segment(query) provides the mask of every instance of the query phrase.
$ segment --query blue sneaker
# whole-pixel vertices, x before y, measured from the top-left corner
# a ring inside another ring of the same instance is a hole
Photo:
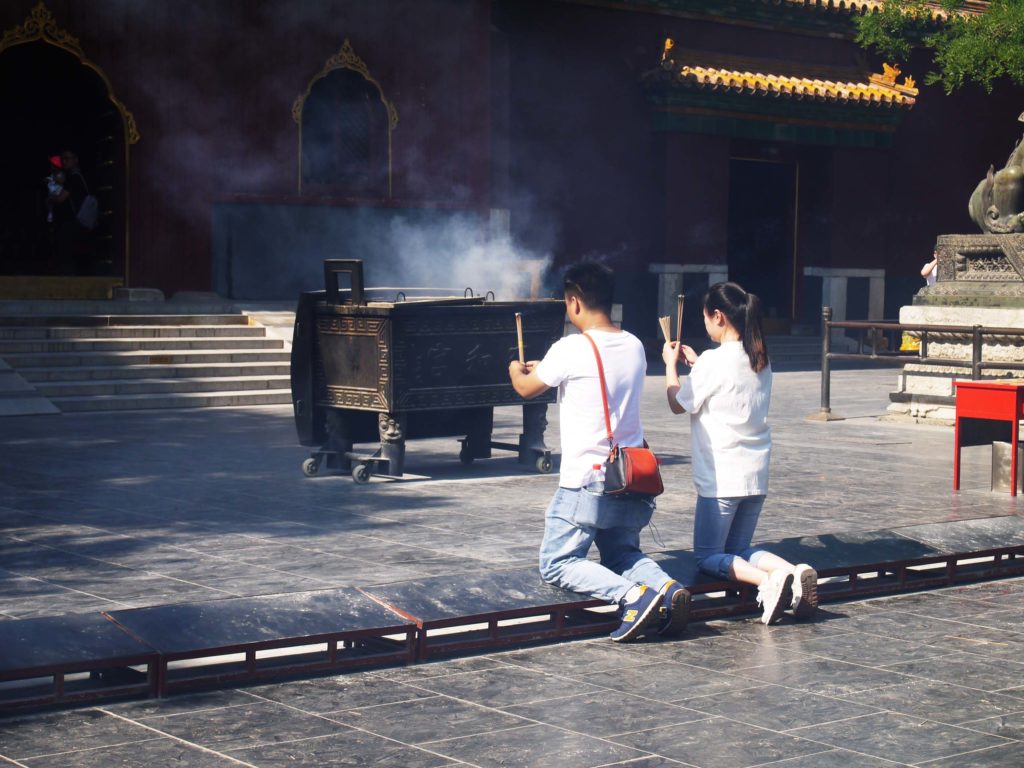
[[[671,580],[661,589],[662,603],[659,609],[660,622],[657,631],[660,636],[675,636],[681,634],[685,631],[688,622],[691,600],[691,594],[676,580]]]
[[[653,624],[660,618],[659,609],[662,603],[662,594],[646,585],[640,585],[641,593],[637,599],[628,603],[622,603],[620,609],[621,625],[609,635],[614,642],[624,642],[633,640],[640,636]]]

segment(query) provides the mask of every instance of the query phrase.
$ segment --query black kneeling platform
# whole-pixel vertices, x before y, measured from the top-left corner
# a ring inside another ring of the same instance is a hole
[[[342,589],[231,599],[92,614],[0,622],[0,712],[83,700],[165,694],[179,689],[338,670],[373,664],[402,664],[456,652],[607,633],[619,623],[613,607],[586,596],[550,587],[533,567],[508,571],[431,578],[359,589]],[[806,562],[818,570],[821,602],[888,594],[1024,574],[1024,517],[1008,516],[856,533],[827,534],[762,543],[764,548],[794,563]],[[655,554],[663,568],[693,592],[691,619],[703,620],[756,611],[753,588],[700,576],[691,551]]]
[[[183,688],[384,663],[405,663],[413,660],[415,625],[354,589],[340,589],[191,603],[112,612],[109,617],[133,636],[139,638],[159,653],[156,689],[159,696]]]
[[[480,573],[473,576],[446,576],[365,588],[364,592],[414,621],[418,627],[417,660],[423,660],[433,655],[548,639],[573,637],[611,631],[618,623],[614,613],[608,614],[606,603],[543,583],[535,567],[510,571]]]
[[[155,695],[156,689],[158,654],[153,648],[125,633],[103,614],[70,614],[62,616],[0,622],[0,711],[10,711],[68,702],[137,695]]]

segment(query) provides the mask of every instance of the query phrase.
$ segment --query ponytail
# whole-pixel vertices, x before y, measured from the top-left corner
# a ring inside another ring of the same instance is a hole
[[[760,299],[754,294],[747,292],[737,284],[732,282],[725,282],[712,285],[704,296],[704,308],[709,314],[717,310],[721,312],[740,335],[743,347],[748,357],[752,369],[755,373],[763,370],[770,364],[762,328],[762,311]]]

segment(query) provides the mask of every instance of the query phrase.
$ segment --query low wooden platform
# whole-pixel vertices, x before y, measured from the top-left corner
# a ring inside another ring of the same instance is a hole
[[[613,610],[599,601],[544,584],[534,568],[455,577],[447,576],[383,585],[178,604],[96,614],[80,614],[0,622],[0,713],[102,699],[167,695],[180,690],[323,673],[370,665],[406,664],[457,653],[608,633],[618,623]],[[1010,516],[912,526],[852,534],[833,534],[766,542],[763,546],[790,561],[809,563],[819,571],[819,599],[823,603],[1024,575],[1024,517]],[[753,590],[699,575],[691,552],[657,554],[660,564],[694,593],[691,620],[705,620],[756,612]]]

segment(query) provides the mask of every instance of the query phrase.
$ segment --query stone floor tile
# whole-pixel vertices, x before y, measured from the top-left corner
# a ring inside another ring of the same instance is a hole
[[[875,694],[860,701],[821,696],[782,686],[770,685],[738,691],[687,699],[686,704],[687,708],[710,715],[716,715],[742,723],[781,732],[810,725],[842,720],[878,712],[884,708],[875,704]]]
[[[899,768],[909,764],[901,762],[883,759],[839,749],[826,751],[775,762],[761,764],[758,768]]]
[[[1018,742],[1006,744],[921,764],[923,768],[1020,768],[1024,763],[1024,743]]]
[[[501,711],[441,696],[430,698],[342,711],[329,716],[332,720],[406,743],[419,745],[444,739],[523,727],[528,721]]]
[[[806,661],[797,661],[743,670],[735,673],[748,678],[827,696],[839,696],[872,690],[893,685],[901,685],[911,681],[910,677],[890,670],[824,659],[814,659]]]
[[[511,705],[545,701],[587,692],[600,693],[601,689],[582,680],[513,667],[504,667],[462,674],[431,678],[408,683],[428,691],[490,707],[502,707]]]
[[[627,676],[618,671],[610,671],[578,675],[589,683],[628,693],[648,699],[670,703],[683,703],[690,698],[758,686],[757,682],[743,677],[673,662],[664,662],[629,668]]]
[[[902,674],[993,692],[998,692],[1015,686],[1024,681],[1024,664],[1013,660],[992,660],[972,654],[955,652],[940,657],[894,664],[887,668]]]
[[[939,722],[968,727],[976,727],[965,723],[984,717],[1024,712],[1024,701],[1020,697],[1004,695],[932,680],[916,679],[904,684],[873,690],[866,696],[856,694],[840,697],[851,702],[869,703],[874,707]]]
[[[250,699],[250,703],[216,709],[161,716],[153,715],[139,718],[137,722],[156,732],[219,751],[238,749],[330,734],[345,730],[339,723],[314,715],[301,712],[273,702]]]
[[[948,649],[904,640],[859,632],[849,632],[831,636],[802,639],[786,644],[783,648],[792,650],[796,659],[814,656],[839,661],[844,661],[869,666],[884,667],[892,664],[944,655],[948,653]]]
[[[630,758],[643,756],[645,752],[605,740],[544,725],[531,725],[525,727],[433,742],[428,745],[431,749],[483,768],[588,768],[618,763]]]
[[[348,729],[342,732],[331,735],[248,748],[232,750],[227,753],[230,757],[261,768],[294,768],[298,766],[308,766],[318,768],[363,768],[367,766],[394,766],[404,768],[439,768],[450,765],[449,758],[427,750],[407,745],[356,729]]]
[[[78,711],[73,711],[0,719],[0,755],[18,761],[85,747],[92,748],[145,741],[159,736],[134,723],[93,709]]]
[[[609,696],[605,690],[597,693],[589,692],[567,697],[529,704],[506,706],[505,711],[531,720],[594,736],[609,738],[613,736],[667,725],[682,724],[706,718],[704,714],[691,709],[624,694]]]
[[[820,743],[882,758],[897,756],[905,762],[916,763],[942,758],[1006,743],[1006,740],[976,731],[897,713],[884,712],[836,722],[822,724],[794,730],[789,733],[806,737]]]
[[[655,647],[648,645],[642,653],[629,653],[627,648],[636,647],[616,644],[605,638],[594,640],[558,644],[505,653],[497,657],[502,663],[533,670],[562,675],[591,674],[596,672],[613,671],[648,664]]]
[[[245,690],[251,696],[277,702],[308,713],[327,713],[429,697],[435,694],[411,686],[366,674],[355,673],[350,675],[296,681],[252,687]]]
[[[94,748],[29,759],[20,763],[31,768],[150,768],[154,766],[174,766],[178,768],[240,768],[239,763],[234,759],[169,738],[154,738],[141,743]]]
[[[673,759],[698,768],[740,768],[811,755],[829,750],[826,745],[761,728],[746,726],[724,718],[710,718],[689,723],[684,728],[664,727],[616,737],[614,741]]]
[[[1024,742],[1024,711],[1018,711],[1012,714],[1005,714],[995,717],[960,723],[964,727],[989,733],[1000,737]],[[971,714],[978,714],[982,709],[978,708]]]

